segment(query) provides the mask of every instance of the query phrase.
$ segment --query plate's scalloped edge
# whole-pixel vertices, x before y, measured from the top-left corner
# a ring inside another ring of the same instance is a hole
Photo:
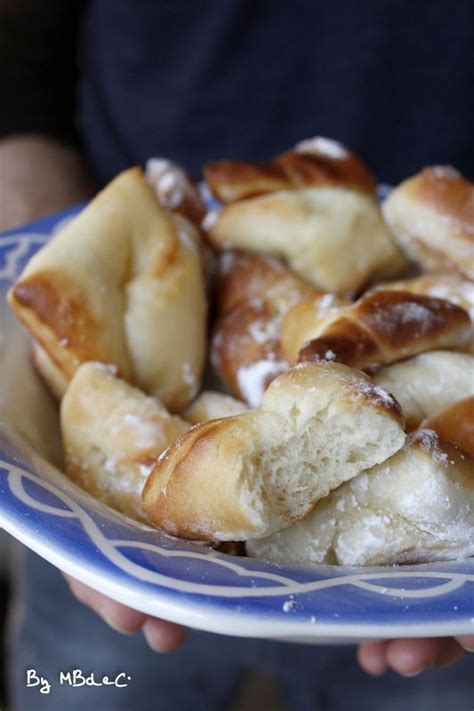
[[[98,552],[118,569],[134,579],[177,591],[219,597],[264,597],[301,594],[348,585],[363,589],[375,595],[387,595],[404,599],[428,599],[455,591],[467,582],[474,582],[474,574],[467,573],[416,571],[391,571],[390,578],[425,578],[439,581],[435,586],[414,589],[391,587],[370,582],[384,577],[384,571],[368,572],[358,571],[348,575],[302,583],[287,576],[277,575],[264,570],[247,569],[235,559],[207,552],[171,550],[149,542],[107,538],[88,512],[68,495],[38,475],[10,463],[0,458],[0,465],[7,474],[7,483],[11,492],[22,505],[47,515],[62,518],[76,518],[80,523],[84,533],[93,544]],[[231,570],[239,576],[255,580],[259,578],[276,583],[270,587],[226,586],[211,585],[195,580],[184,580],[164,575],[157,570],[146,568],[127,558],[119,548],[143,548],[165,558],[178,557],[204,561],[208,564]],[[23,483],[24,478],[31,481],[43,491],[53,494],[66,508],[55,507],[32,497],[25,489]]]

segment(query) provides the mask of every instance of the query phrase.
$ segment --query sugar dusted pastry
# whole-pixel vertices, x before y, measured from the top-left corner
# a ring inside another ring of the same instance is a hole
[[[304,322],[300,332],[292,326],[293,310],[287,312],[282,326],[281,337],[283,351],[288,359],[293,358],[297,352],[299,361],[332,360],[343,362],[355,368],[368,369],[397,361],[427,350],[450,349],[466,349],[470,346],[471,324],[467,312],[449,301],[397,291],[374,291],[364,295],[355,303],[322,313],[308,304],[306,321],[302,320],[301,310],[297,307],[298,323]]]
[[[277,377],[266,390],[261,406],[239,415],[198,425],[176,441],[160,458],[153,469],[143,491],[144,510],[153,524],[174,535],[197,540],[239,540],[265,536],[282,529],[304,516],[320,498],[364,469],[383,461],[402,446],[405,438],[399,406],[387,393],[375,388],[364,375],[338,363],[317,363],[298,367]]]
[[[387,290],[406,291],[410,293],[423,295],[443,299],[456,304],[468,312],[472,321],[474,322],[474,283],[469,280],[455,274],[423,274],[423,275],[410,279],[389,282],[385,282],[376,286],[376,290]]]
[[[455,272],[474,280],[474,184],[450,166],[433,166],[426,168],[416,175],[406,180],[393,190],[383,205],[384,216],[397,241],[408,257],[418,263],[426,270],[442,273]]]
[[[227,252],[220,257],[217,290],[218,309],[221,315],[215,324],[211,346],[211,359],[215,370],[231,393],[251,406],[259,406],[264,391],[274,377],[288,369],[289,365],[282,353],[280,343],[280,328],[285,313],[307,294],[314,293],[315,289],[274,258],[249,253]]]
[[[467,396],[474,395],[474,357],[469,354],[450,351],[430,351],[385,367],[371,377],[374,383],[392,393],[400,404],[409,430],[416,429],[425,418],[435,416]]]
[[[141,495],[144,484],[158,456],[191,426],[179,417],[170,415],[166,409],[156,398],[146,395],[114,375],[112,367],[92,362],[79,366],[61,403],[61,427],[64,445],[66,475],[98,499],[130,517],[138,520],[147,521],[142,508]]]
[[[294,271],[314,285],[326,291],[355,291],[374,278],[399,273],[406,263],[383,220],[375,194],[375,180],[363,162],[339,143],[320,137],[302,142],[292,150],[267,163],[228,161],[207,164],[204,168],[205,178],[215,195],[226,203],[209,228],[208,237],[218,249],[240,249],[282,257]]]
[[[351,305],[350,299],[336,293],[316,292],[304,298],[287,311],[288,316],[283,319],[280,331],[280,338],[282,350],[286,359],[293,364],[297,363],[301,348],[312,340],[317,329],[321,323],[326,322],[332,316],[339,315],[341,307]],[[332,360],[332,352],[328,352],[326,360]]]
[[[171,212],[177,213],[186,218],[199,228],[206,214],[206,210],[196,185],[189,175],[177,164],[167,159],[161,158],[151,158],[147,161],[145,175],[147,180],[154,190],[161,204]]]
[[[474,555],[474,460],[466,453],[451,444],[440,441],[435,431],[421,430],[410,436],[404,448],[388,459],[356,477],[319,502],[303,520],[265,539],[248,541],[245,547],[249,555],[285,564],[317,564],[326,563],[353,566],[368,566],[402,564],[458,559]]]
[[[198,391],[206,345],[206,305],[198,235],[191,223],[179,215],[172,215],[162,208],[139,169],[131,169],[118,176],[72,221],[53,237],[51,241],[32,258],[8,295],[10,305],[38,342],[56,369],[69,381],[81,363],[93,360],[115,365],[120,376],[149,393],[157,395],[173,412],[181,409]]]

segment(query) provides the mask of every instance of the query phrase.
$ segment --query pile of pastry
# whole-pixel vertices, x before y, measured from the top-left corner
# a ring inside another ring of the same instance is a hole
[[[34,256],[8,294],[9,304],[33,337],[33,364],[59,403],[65,473],[89,493],[128,516],[149,523],[176,537],[208,542],[245,541],[247,554],[281,562],[312,564],[378,565],[460,558],[474,554],[474,366],[471,319],[474,308],[474,185],[451,167],[430,167],[396,187],[380,207],[373,175],[357,156],[330,139],[314,138],[267,162],[223,161],[203,166],[204,177],[218,207],[210,213],[193,181],[177,166],[161,158],[149,161],[146,172],[136,168],[123,172]]]

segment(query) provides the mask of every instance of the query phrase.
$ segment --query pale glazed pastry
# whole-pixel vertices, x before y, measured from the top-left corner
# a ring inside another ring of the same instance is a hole
[[[342,365],[333,363],[316,363],[298,367],[277,377],[265,392],[261,406],[243,414],[198,425],[176,441],[159,459],[146,483],[143,494],[144,509],[153,524],[174,535],[197,540],[241,540],[269,535],[303,517],[320,498],[364,469],[383,461],[401,447],[405,439],[399,407],[395,400],[381,389],[375,388],[365,376]]]
[[[281,331],[283,352],[288,357],[297,352],[299,362],[325,359],[343,362],[355,368],[368,369],[400,360],[424,351],[447,348],[463,350],[470,346],[471,324],[467,312],[449,301],[397,291],[373,291],[366,294],[353,304],[321,314],[319,310],[308,307],[308,319],[314,324],[311,330],[306,323],[300,335],[292,332],[292,338],[288,344],[287,334],[291,324],[292,311],[287,312]]]
[[[470,395],[474,395],[474,357],[469,354],[446,351],[434,351],[422,353],[401,362],[384,367],[372,377],[374,384],[382,387],[392,393],[400,404],[409,430],[416,429],[425,418],[435,416],[458,401]]]
[[[208,227],[209,240],[219,249],[235,248],[282,257],[294,271],[317,287],[327,291],[355,291],[377,277],[395,275],[405,268],[406,261],[385,224],[375,194],[375,180],[363,162],[342,145],[328,139],[319,137],[302,142],[294,149],[267,163],[256,163],[240,161],[223,161],[204,165],[205,178],[215,195],[226,203]]]
[[[158,456],[191,426],[179,417],[170,415],[166,409],[156,398],[146,395],[114,375],[112,367],[90,362],[79,367],[61,403],[61,427],[64,445],[66,475],[96,498],[132,518],[146,522],[142,507],[141,496],[143,486]]]
[[[246,548],[249,555],[285,564],[317,564],[326,563],[353,566],[368,566],[416,563],[463,558],[474,554],[474,460],[467,454],[453,445],[441,442],[434,431],[420,430],[410,436],[404,448],[382,463],[359,475],[319,502],[303,520],[284,530],[262,540],[247,541]]]
[[[422,266],[425,270],[437,272],[457,272],[474,280],[474,184],[450,166],[433,166],[426,168],[416,175],[406,180],[393,190],[383,204],[384,216],[397,241],[408,257]]]
[[[139,169],[131,169],[118,176],[74,219],[52,238],[30,261],[8,296],[10,304],[20,319],[32,333],[56,368],[69,381],[81,363],[93,360],[116,365],[120,376],[149,393],[157,395],[172,411],[178,411],[197,393],[206,349],[206,304],[198,235],[192,224],[179,215],[172,215],[162,208]]]
[[[32,360],[34,368],[39,375],[50,392],[56,400],[61,400],[69,385],[69,381],[62,371],[53,361],[37,341],[33,340],[32,347]]]
[[[470,396],[451,405],[437,414],[428,418],[422,422],[421,427],[424,428],[434,430],[442,440],[450,442],[458,446],[474,458],[474,396]]]
[[[183,417],[192,424],[196,424],[240,414],[248,410],[247,404],[229,395],[216,391],[203,391],[184,412]]]
[[[273,378],[290,367],[280,349],[280,327],[285,313],[303,297],[315,291],[313,287],[293,273],[275,258],[248,253],[228,252],[222,255],[219,261],[219,276],[217,286],[217,299],[220,316],[215,324],[211,347],[211,361],[220,378],[231,393],[251,406],[259,406],[264,391]]]

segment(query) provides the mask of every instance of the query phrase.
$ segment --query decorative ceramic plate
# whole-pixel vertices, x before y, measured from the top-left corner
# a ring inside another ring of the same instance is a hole
[[[36,378],[29,361],[29,338],[8,311],[4,294],[28,261],[64,220],[77,213],[78,207],[0,237],[0,422],[0,525],[10,534],[62,570],[115,599],[144,612],[204,630],[233,635],[274,638],[313,643],[355,642],[363,639],[474,634],[474,559],[406,567],[366,568],[280,566],[258,560],[230,557],[196,544],[178,540],[121,516],[81,491],[61,473],[58,422],[55,406]]]

